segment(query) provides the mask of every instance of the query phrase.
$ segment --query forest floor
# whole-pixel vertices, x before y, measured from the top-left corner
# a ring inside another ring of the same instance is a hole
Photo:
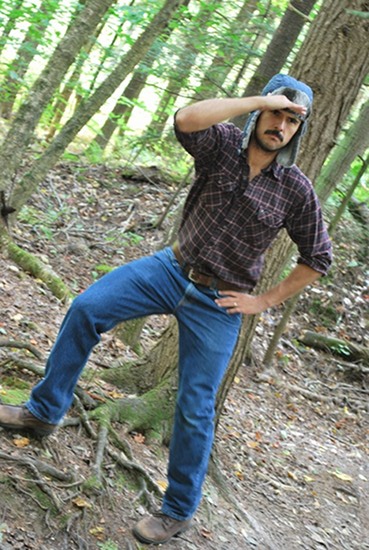
[[[251,363],[242,367],[228,396],[216,437],[212,466],[204,487],[204,496],[191,530],[164,546],[170,550],[311,550],[369,550],[369,366],[301,346],[298,339],[305,330],[331,335],[369,348],[368,320],[369,275],[361,228],[352,218],[344,223],[336,237],[335,264],[329,276],[304,293],[278,346],[272,366],[266,369],[262,361],[268,342],[284,310],[279,307],[263,315],[258,326]],[[0,429],[0,549],[71,550],[75,549],[136,550],[148,547],[137,543],[131,534],[131,527],[151,507],[159,506],[159,497],[149,490],[148,479],[154,479],[159,488],[165,486],[167,448],[146,441],[145,434],[127,433],[123,425],[113,425],[132,457],[119,462],[107,451],[101,465],[102,486],[89,483],[97,468],[99,452],[93,424],[86,421],[64,426],[48,439],[40,441]],[[161,230],[152,230],[152,222],[160,216],[175,190],[175,186],[161,180],[155,172],[135,178],[125,178],[119,168],[61,164],[51,172],[38,194],[29,202],[12,234],[17,243],[49,265],[76,294],[81,291],[110,266],[115,266],[157,249],[165,239],[164,233],[174,219],[168,215]],[[0,399],[9,404],[22,402],[39,377],[27,366],[43,364],[68,306],[54,297],[44,284],[22,271],[15,263],[0,256]],[[123,392],[100,379],[100,373],[120,362],[137,356],[113,334],[106,334],[92,354],[80,385],[90,396],[101,402],[122,397]],[[152,317],[143,330],[142,349],[148,351],[169,319]],[[80,410],[75,404],[67,419],[79,419]]]

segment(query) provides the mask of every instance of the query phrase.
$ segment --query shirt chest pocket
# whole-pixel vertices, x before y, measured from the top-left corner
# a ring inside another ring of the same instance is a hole
[[[242,212],[242,218],[241,223],[240,236],[244,243],[262,252],[268,247],[279,231],[284,225],[284,221],[282,213],[275,209],[263,206],[259,204],[255,201],[249,200]]]
[[[205,209],[213,211],[221,208],[225,208],[231,200],[235,189],[237,185],[237,182],[230,179],[223,174],[216,174],[211,177],[205,184],[200,196],[200,202]]]

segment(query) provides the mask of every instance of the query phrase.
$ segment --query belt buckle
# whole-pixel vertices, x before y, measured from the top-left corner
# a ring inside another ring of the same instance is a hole
[[[196,271],[191,267],[188,273],[188,279],[192,282],[196,284],[200,284],[200,282],[199,278],[196,277]]]

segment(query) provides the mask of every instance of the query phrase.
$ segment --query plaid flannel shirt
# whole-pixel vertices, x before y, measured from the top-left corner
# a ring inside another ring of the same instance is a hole
[[[248,179],[249,167],[247,161],[247,152],[240,152],[242,132],[231,123],[221,123],[199,132],[184,133],[175,128],[177,138],[182,145],[195,159],[196,176],[186,201],[178,237],[181,253],[186,263],[246,290],[250,292],[259,279],[263,265],[265,252],[281,229],[285,228],[291,238],[297,245],[299,253],[298,262],[303,263],[320,273],[326,274],[332,261],[331,243],[322,216],[320,204],[311,183],[296,165],[286,169],[275,161],[249,183]]]

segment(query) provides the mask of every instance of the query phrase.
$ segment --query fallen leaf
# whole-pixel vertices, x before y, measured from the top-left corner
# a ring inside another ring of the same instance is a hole
[[[99,540],[104,540],[105,536],[105,529],[106,528],[97,526],[97,527],[92,528],[89,530],[90,534],[97,538]]]
[[[157,483],[157,485],[165,491],[166,490],[168,486],[168,482],[165,480],[158,480]]]
[[[350,475],[343,473],[335,471],[336,472],[331,472],[334,476],[343,481],[347,481],[352,482],[353,480],[353,479]]]
[[[255,438],[257,441],[261,441],[262,440],[262,436],[260,432],[256,431],[258,432],[255,432]]]
[[[108,394],[111,398],[115,399],[119,399],[124,397],[124,394],[115,390],[111,390],[113,391],[109,391]]]
[[[138,443],[144,443],[145,441],[145,437],[144,435],[140,433],[136,433],[133,437],[134,440]]]
[[[92,508],[92,507],[91,503],[90,503],[81,497],[77,497],[71,501],[79,508]]]
[[[306,475],[304,475],[304,481],[308,483],[316,481],[315,480],[315,479]]]
[[[106,402],[106,399],[100,395],[96,394],[97,393],[87,391],[87,393],[91,398],[104,403]]]
[[[26,437],[23,437],[19,438],[13,439],[13,444],[19,448],[23,448],[29,445],[30,443],[30,439]]]
[[[12,321],[13,320],[17,322],[21,321],[23,319],[23,315],[19,313],[17,314],[16,314],[12,317]]]
[[[203,537],[207,539],[211,539],[212,537],[212,533],[208,530],[206,528],[202,528],[200,531],[200,532]]]

